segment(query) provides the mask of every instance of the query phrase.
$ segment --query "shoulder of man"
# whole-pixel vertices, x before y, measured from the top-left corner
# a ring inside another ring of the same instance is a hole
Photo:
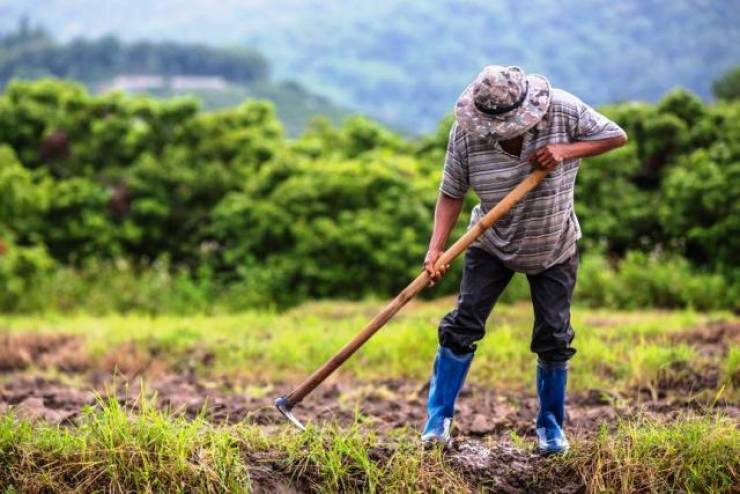
[[[557,88],[553,88],[551,91],[550,106],[549,111],[559,111],[567,114],[570,116],[577,117],[583,110],[586,105],[580,98],[565,90]]]
[[[457,144],[464,142],[468,135],[466,131],[460,126],[459,127],[458,123],[456,119],[452,124],[449,135],[449,140],[453,141]]]

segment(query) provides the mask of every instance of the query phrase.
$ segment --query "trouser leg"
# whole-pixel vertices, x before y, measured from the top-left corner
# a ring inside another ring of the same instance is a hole
[[[539,409],[536,421],[536,430],[538,437],[540,451],[545,454],[559,453],[567,450],[569,446],[563,429],[565,414],[565,400],[568,370],[568,360],[576,353],[571,344],[574,334],[570,321],[570,310],[578,263],[578,255],[574,254],[571,258],[536,275],[528,276],[534,309],[535,317],[531,346],[531,350],[538,355],[536,385],[539,402]]]
[[[513,273],[502,265],[497,259],[481,249],[471,248],[466,253],[464,270],[457,307],[443,318],[439,327],[439,338],[440,346],[436,356],[431,379],[427,406],[428,412],[427,419],[422,435],[422,442],[449,444],[455,401],[462,387],[475,351],[475,342],[483,337],[485,330],[485,323],[496,300],[511,278]]]
[[[535,275],[529,275],[528,278],[534,311],[534,324],[530,348],[532,352],[536,353],[541,361],[548,362],[564,362],[570,359],[576,352],[571,343],[574,337],[574,331],[571,325],[570,316],[570,310],[578,266],[578,254],[576,253],[564,262]]]
[[[443,317],[440,323],[438,331],[440,345],[448,348],[459,354],[471,353],[475,351],[476,343],[485,335],[485,323],[496,301],[510,281],[513,275],[512,271],[504,266],[497,258],[481,249],[473,247],[468,249],[465,258],[464,270],[458,298],[456,308]]]

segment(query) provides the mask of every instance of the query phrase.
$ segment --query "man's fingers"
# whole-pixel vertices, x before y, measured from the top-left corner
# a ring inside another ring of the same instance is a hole
[[[439,260],[439,256],[434,256],[434,258],[427,258],[423,264],[423,269],[427,274],[429,278],[428,286],[434,286],[445,274],[449,269],[450,265],[446,264],[439,266],[436,265],[438,260]]]
[[[553,153],[553,152],[546,147],[541,147],[536,150],[533,154],[529,156],[528,161],[534,164],[538,165],[543,169],[550,171],[559,165],[561,162]]]
[[[438,271],[433,271],[427,270],[430,279],[429,286],[434,286],[438,282],[439,282],[449,268],[449,265],[440,267]]]
[[[436,272],[430,275],[430,279],[429,286],[431,287],[435,285],[439,280],[440,279],[439,274],[440,273]]]
[[[551,167],[556,165],[557,161],[552,155],[548,154],[547,156],[542,159],[541,159],[540,163],[544,166],[546,166]]]

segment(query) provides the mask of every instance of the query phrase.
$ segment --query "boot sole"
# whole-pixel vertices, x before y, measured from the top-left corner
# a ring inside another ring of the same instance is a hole
[[[433,437],[435,438],[422,439],[421,444],[423,449],[432,449],[440,447],[443,449],[448,449],[452,443],[452,439],[444,440],[443,438]]]
[[[570,448],[562,448],[564,449],[554,450],[545,450],[541,449],[539,450],[539,454],[544,457],[545,457],[564,454],[568,452]]]

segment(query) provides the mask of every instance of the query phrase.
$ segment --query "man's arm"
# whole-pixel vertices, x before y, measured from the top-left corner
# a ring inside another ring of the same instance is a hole
[[[537,149],[534,154],[530,157],[530,161],[535,161],[544,169],[550,171],[565,160],[594,156],[605,153],[611,150],[623,146],[627,141],[626,133],[622,135],[599,140],[578,141],[569,143],[555,144],[550,144]]]
[[[463,202],[462,198],[453,198],[440,192],[437,201],[435,211],[433,232],[430,241],[428,249],[424,262],[424,268],[429,274],[431,278],[430,286],[437,282],[446,272],[450,265],[440,267],[436,270],[434,265],[441,254],[443,253],[450,234],[456,223],[462,208]]]

